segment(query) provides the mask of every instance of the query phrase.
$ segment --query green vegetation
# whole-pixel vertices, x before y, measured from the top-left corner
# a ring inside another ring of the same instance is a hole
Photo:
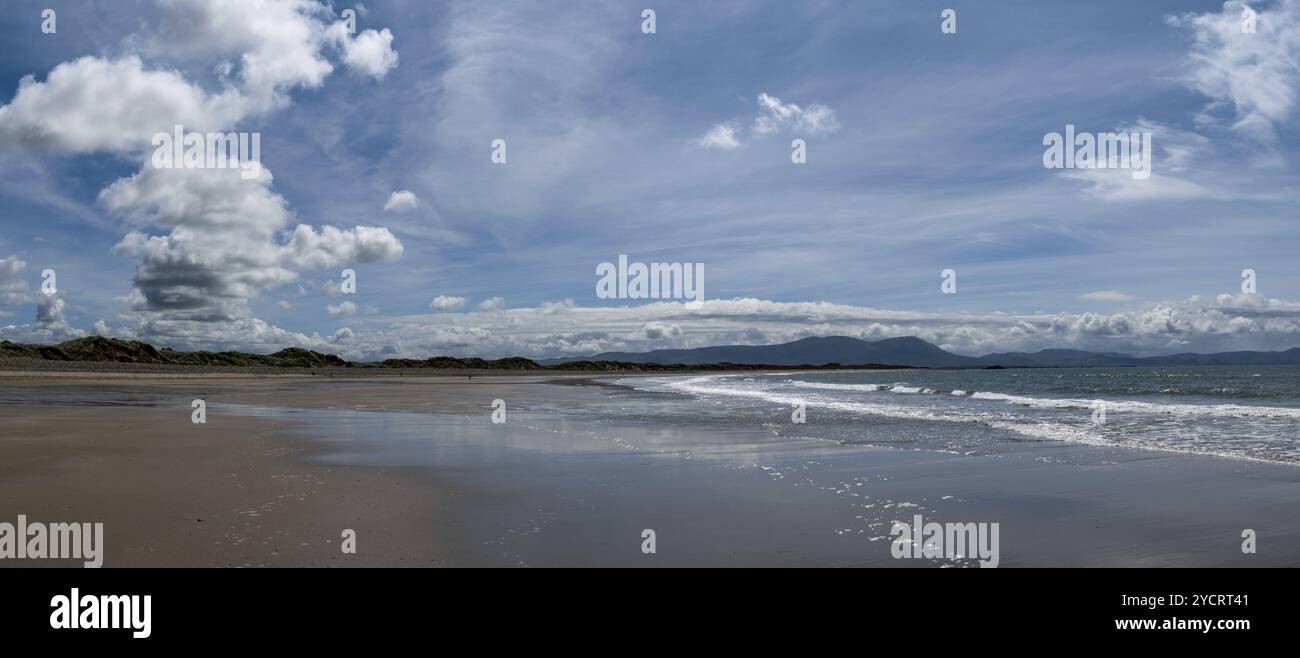
[[[612,361],[575,361],[554,365],[542,365],[520,356],[493,360],[439,356],[426,359],[390,359],[380,362],[349,362],[337,356],[300,348],[289,348],[267,355],[238,352],[180,352],[168,348],[158,349],[143,342],[91,336],[49,346],[21,344],[0,340],[0,357],[65,362],[102,362],[208,367],[304,368],[317,369],[333,368],[444,369],[469,370],[543,370],[573,372],[629,372],[703,370],[749,370],[776,369],[771,366],[724,363],[695,365],[636,363]],[[829,369],[848,368],[837,363],[824,366],[799,366],[800,369],[824,368]],[[898,366],[864,365],[853,368],[892,368]]]

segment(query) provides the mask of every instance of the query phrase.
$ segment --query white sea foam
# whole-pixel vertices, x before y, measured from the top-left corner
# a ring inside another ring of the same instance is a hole
[[[1038,421],[1020,422],[1011,415],[870,402],[836,400],[817,397],[796,396],[771,390],[720,386],[727,376],[712,375],[682,379],[666,380],[668,387],[684,392],[700,395],[720,395],[761,399],[783,405],[804,404],[848,412],[875,415],[893,418],[958,423],[975,423],[1040,439],[1108,445],[1102,438],[1088,431],[1057,423]]]
[[[898,382],[890,384],[845,384],[810,382],[799,380],[786,380],[786,383],[802,388],[829,390],[838,390],[868,392],[886,391],[894,393],[915,394],[932,394],[936,391],[930,387],[912,386],[905,382]]]
[[[1300,420],[1300,408],[1231,404],[1177,404],[1116,400],[1104,400],[1108,412],[1117,413],[1125,412],[1190,416],[1288,418]],[[991,392],[976,391],[971,393],[961,389],[952,391],[950,395],[974,399],[1005,402],[1009,404],[1042,409],[1092,409],[1096,403],[1096,399],[1047,398]],[[785,380],[790,384],[800,388],[870,392],[888,391],[892,393],[915,394],[934,394],[936,389],[920,386],[912,386],[905,382],[897,382],[890,384],[841,384],[810,382],[799,380]]]
[[[1173,404],[1132,401],[1121,401],[1103,400],[1109,413],[1126,412],[1191,416],[1236,417],[1259,417],[1300,419],[1300,408],[1229,404],[1204,405],[1198,404]],[[1035,408],[1074,409],[1092,409],[1097,400],[1085,399],[1055,399],[987,392],[975,392],[971,397],[975,399],[1006,402],[1012,404]]]
[[[1064,417],[1038,417],[1011,410],[1017,406],[1027,408],[1092,410],[1095,400],[1041,398],[985,392],[951,391],[961,399],[882,395],[878,396],[845,396],[837,391],[889,394],[899,389],[917,393],[935,391],[898,382],[890,384],[833,384],[793,380],[741,381],[730,375],[701,376],[627,380],[635,386],[673,390],[704,397],[723,396],[749,398],[782,405],[805,405],[851,413],[918,421],[975,424],[1036,439],[1104,446],[1116,446],[1300,465],[1300,451],[1292,444],[1252,438],[1263,430],[1265,436],[1277,436],[1278,429],[1242,426],[1232,435],[1224,435],[1222,427],[1180,424],[1147,429],[1130,424],[1124,427],[1121,436],[1107,426],[1091,425],[1091,413],[1071,414]],[[1169,404],[1126,401],[1106,402],[1110,413],[1162,414],[1191,419],[1199,417],[1243,418],[1243,422],[1289,422],[1300,418],[1300,409],[1227,404],[1219,405]],[[986,404],[970,404],[969,400],[1009,403],[1005,412]]]
[[[846,384],[826,383],[810,382],[799,380],[786,380],[787,383],[803,388],[831,390],[841,390],[871,392],[879,391],[890,387],[890,384]]]
[[[913,387],[901,385],[895,385],[889,389],[890,392],[897,393],[921,393],[924,389],[920,387]]]

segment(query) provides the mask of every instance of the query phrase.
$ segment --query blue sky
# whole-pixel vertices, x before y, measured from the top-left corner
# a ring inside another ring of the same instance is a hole
[[[1257,33],[1242,34],[1237,2],[687,2],[377,1],[328,7],[308,0],[74,2],[23,3],[0,16],[0,167],[0,338],[46,342],[97,332],[181,348],[277,349],[294,344],[359,358],[440,354],[549,356],[737,342],[766,344],[811,335],[918,336],[964,354],[1064,346],[1142,354],[1300,346],[1296,164],[1300,1],[1259,2]],[[148,136],[185,118],[194,129],[260,132],[268,180],[234,186],[148,169]],[[1153,177],[1141,182],[1107,172],[1043,168],[1043,136],[1068,124],[1081,131],[1148,130],[1155,146]],[[621,254],[636,261],[705,263],[705,307],[597,297],[595,267]],[[330,31],[348,6],[360,13],[355,36]],[[357,295],[338,294],[339,272],[358,272]],[[57,271],[59,294],[40,295],[41,271]],[[396,190],[414,194],[415,207],[384,210]],[[793,138],[807,142],[808,164],[790,163]],[[508,163],[491,163],[490,143],[506,139]],[[940,271],[957,271],[957,293],[941,293]],[[956,10],[957,33],[942,34],[940,11]],[[57,11],[57,33],[42,33],[40,11]],[[1241,292],[1241,271],[1257,272],[1257,295]],[[645,7],[656,10],[656,33],[640,31]],[[734,140],[703,140],[721,125]]]

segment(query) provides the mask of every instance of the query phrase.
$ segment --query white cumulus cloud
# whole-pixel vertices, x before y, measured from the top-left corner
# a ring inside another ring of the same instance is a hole
[[[26,266],[26,262],[16,256],[11,256],[0,260],[0,305],[22,304],[31,301],[28,292],[28,283],[20,277]]]
[[[377,31],[370,28],[353,37],[348,36],[342,23],[336,23],[330,30],[331,39],[342,48],[344,63],[356,72],[381,80],[398,65],[399,56],[392,46],[394,36],[388,28]]]
[[[784,129],[791,129],[805,135],[815,135],[837,132],[841,127],[835,112],[825,105],[814,104],[803,107],[794,103],[786,103],[779,98],[764,92],[759,94],[757,102],[760,113],[753,119],[750,134],[754,137],[761,137],[779,132]],[[741,128],[734,120],[713,125],[704,135],[692,141],[696,145],[710,149],[733,150],[743,146],[740,134]]]
[[[418,206],[418,200],[414,193],[407,190],[394,191],[384,205],[383,210],[388,212],[399,211],[404,211],[414,209]]]
[[[447,311],[456,310],[464,307],[467,301],[465,298],[454,296],[440,296],[431,301],[430,308],[436,311]]]
[[[337,305],[327,305],[326,310],[331,315],[352,315],[357,312],[357,308],[356,304],[350,301],[345,301]]]
[[[700,146],[707,148],[715,148],[725,150],[733,150],[742,146],[737,136],[737,126],[733,123],[722,123],[714,126],[695,142]]]
[[[499,296],[495,296],[481,302],[478,307],[482,310],[487,311],[493,311],[500,310],[505,308],[505,302],[503,298]]]

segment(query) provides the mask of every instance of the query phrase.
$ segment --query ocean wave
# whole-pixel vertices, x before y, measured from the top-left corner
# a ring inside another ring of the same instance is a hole
[[[1081,399],[1066,399],[1044,398],[988,392],[974,392],[970,398],[993,401],[1001,401],[1011,404],[1034,408],[1057,409],[1092,409],[1099,401],[1103,403],[1107,412],[1126,412],[1190,416],[1231,417],[1255,417],[1300,419],[1300,408],[1229,404],[1212,404],[1208,405],[1153,403],[1149,402]]]
[[[958,389],[948,392],[952,395],[973,399],[1005,402],[1009,404],[1042,409],[1092,409],[1098,401],[1104,402],[1108,412],[1126,412],[1186,416],[1221,417],[1247,417],[1300,419],[1300,408],[1234,404],[1177,404],[1089,398],[1046,398],[1023,395],[979,391],[971,392]],[[906,381],[887,384],[840,384],[811,382],[799,380],[785,380],[789,384],[800,388],[865,392],[884,392],[907,394],[932,394],[943,391],[930,387],[909,385]]]
[[[843,384],[810,382],[799,380],[786,380],[786,383],[803,388],[830,390],[841,390],[871,392],[879,391],[898,384]]]
[[[1112,425],[1093,425],[1088,413],[1074,414],[1066,418],[1035,417],[966,402],[973,399],[1037,408],[1091,410],[1096,401],[1085,399],[1054,399],[986,392],[951,391],[961,399],[931,398],[935,402],[916,404],[927,398],[916,396],[916,402],[887,402],[893,396],[881,396],[875,399],[835,397],[834,391],[888,392],[906,383],[882,384],[828,384],[791,380],[766,382],[777,388],[766,388],[752,381],[742,382],[727,374],[657,379],[656,386],[707,399],[721,396],[747,398],[788,406],[803,404],[841,412],[926,422],[965,423],[1018,434],[1032,439],[1110,447],[1121,447],[1298,465],[1300,454],[1292,445],[1266,445],[1255,442],[1231,443],[1212,438],[1219,430],[1207,435],[1203,430],[1214,428],[1185,426],[1174,435],[1162,430],[1147,436],[1133,426],[1125,427],[1121,436],[1111,429]],[[1218,416],[1300,419],[1300,409],[1235,405],[1179,405],[1137,402],[1106,402],[1108,411],[1170,414],[1193,417]]]
[[[1026,419],[1018,419],[1009,415],[893,404],[805,397],[770,390],[738,388],[716,385],[724,376],[704,376],[666,382],[670,388],[697,395],[719,395],[760,399],[777,404],[788,405],[804,404],[846,412],[912,420],[980,424],[991,428],[1010,431],[1033,438],[1100,445],[1112,445],[1101,437],[1087,430],[1058,423]]]
[[[828,390],[838,390],[868,392],[888,391],[893,393],[912,394],[935,394],[937,389],[921,386],[912,386],[905,382],[898,382],[890,384],[844,384],[809,382],[801,380],[785,380],[785,383],[801,388]]]

